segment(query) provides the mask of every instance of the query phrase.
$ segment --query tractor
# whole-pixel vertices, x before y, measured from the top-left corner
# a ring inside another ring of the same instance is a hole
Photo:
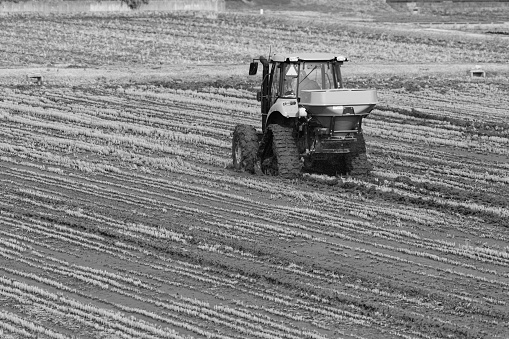
[[[263,68],[262,75],[261,90],[257,92],[257,99],[261,104],[262,129],[257,129],[250,125],[237,125],[233,131],[232,146],[233,166],[236,170],[292,178],[299,176],[303,171],[334,175],[368,175],[372,167],[366,156],[366,147],[362,129],[363,118],[367,117],[377,103],[377,94],[375,89],[348,89],[344,87],[341,71],[341,67],[347,60],[345,56],[323,53],[303,53],[299,54],[271,54],[268,59],[262,56],[252,60],[248,74],[256,76],[260,62]]]

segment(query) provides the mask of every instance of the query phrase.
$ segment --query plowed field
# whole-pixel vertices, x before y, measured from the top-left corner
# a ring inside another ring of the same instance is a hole
[[[368,178],[332,177],[309,174],[294,180],[235,172],[231,168],[231,132],[236,124],[261,125],[255,85],[260,79],[245,80],[244,75],[215,70],[214,76],[205,75],[212,66],[174,66],[146,73],[150,67],[132,65],[129,53],[112,68],[98,66],[88,69],[42,67],[35,55],[24,70],[11,58],[0,88],[0,338],[499,338],[509,336],[509,209],[507,201],[509,194],[509,87],[504,74],[477,80],[443,71],[425,73],[420,66],[408,66],[409,73],[398,71],[398,64],[387,67],[395,73],[368,75],[353,67],[349,86],[378,88],[380,103],[365,122],[364,132],[373,172]],[[34,64],[47,80],[42,86],[26,82],[23,77]],[[126,29],[147,18],[135,16],[115,23]],[[152,53],[147,57],[152,68],[160,60]],[[500,56],[498,47],[486,52],[495,60]],[[2,24],[16,26],[22,18],[11,18]],[[95,59],[96,53],[85,53],[80,62]],[[225,15],[224,25],[239,20]],[[192,33],[204,27],[201,18]],[[52,19],[37,18],[50,27]],[[57,63],[52,48],[49,61]],[[366,59],[366,67],[378,67]]]

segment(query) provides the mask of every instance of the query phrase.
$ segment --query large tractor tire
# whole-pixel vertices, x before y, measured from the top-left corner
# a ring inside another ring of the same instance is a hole
[[[294,178],[301,175],[302,165],[296,143],[293,134],[293,128],[272,124],[267,127],[262,143],[261,166],[262,172],[268,175],[281,176],[287,178]]]
[[[259,147],[257,134],[254,127],[247,125],[237,125],[234,130],[232,144],[232,156],[234,169],[238,171],[245,171],[251,173],[255,173],[256,167],[258,164],[257,159],[258,147]]]
[[[357,134],[357,141],[353,144],[351,148],[351,153],[347,157],[347,161],[348,171],[351,176],[361,176],[369,174],[373,167],[367,158],[365,141],[362,133]]]

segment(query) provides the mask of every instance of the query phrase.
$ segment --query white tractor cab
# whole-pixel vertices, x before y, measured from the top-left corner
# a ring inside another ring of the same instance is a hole
[[[358,175],[367,174],[372,167],[367,161],[365,144],[362,132],[362,120],[367,116],[377,103],[376,90],[367,89],[344,89],[340,66],[348,59],[344,56],[324,53],[302,53],[298,54],[272,54],[267,60],[264,56],[253,60],[250,66],[249,75],[257,75],[258,61],[263,65],[261,90],[257,94],[257,99],[261,102],[262,124],[262,132],[257,134],[257,146],[256,159],[252,159],[254,152],[242,149],[239,133],[234,132],[233,159],[235,169],[253,171],[258,163],[264,173],[291,177],[300,174],[301,169],[332,174],[351,174]],[[242,130],[242,135],[254,140],[253,133],[247,125],[239,125],[236,129]]]

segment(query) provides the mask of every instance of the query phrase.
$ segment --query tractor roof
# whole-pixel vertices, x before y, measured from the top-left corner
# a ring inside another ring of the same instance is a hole
[[[328,53],[291,53],[285,54],[279,53],[272,55],[271,60],[277,62],[286,62],[309,61],[347,61],[347,58],[345,56]]]

